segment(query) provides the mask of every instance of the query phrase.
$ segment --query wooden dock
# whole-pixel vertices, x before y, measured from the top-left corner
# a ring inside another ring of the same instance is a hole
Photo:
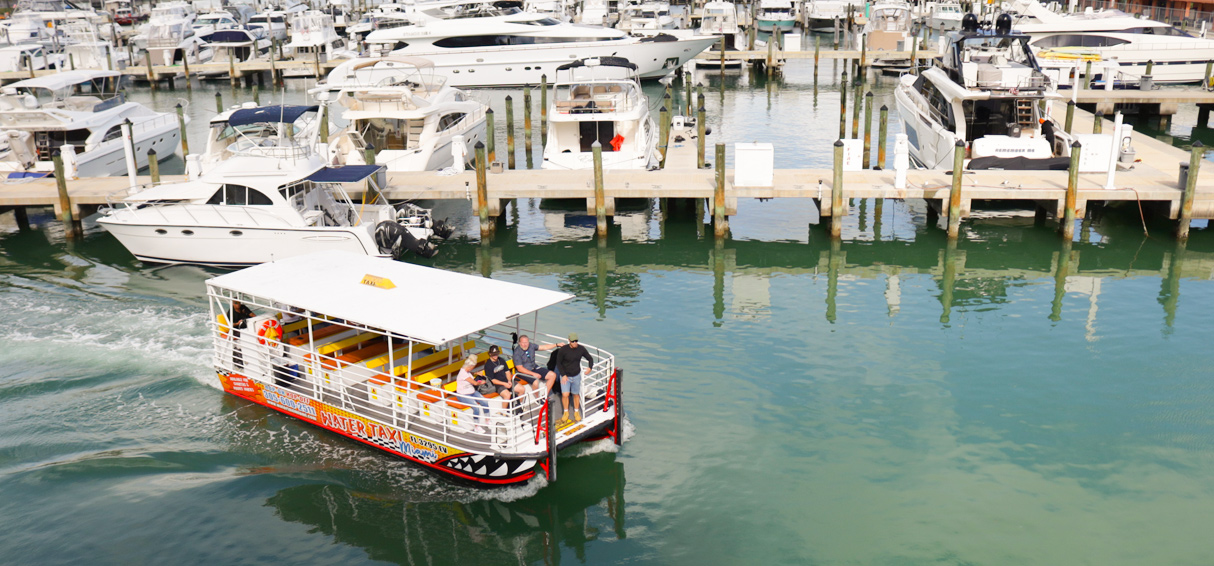
[[[852,199],[924,199],[936,211],[947,211],[952,177],[949,172],[936,170],[911,170],[906,189],[895,188],[893,171],[868,170],[843,173],[843,209],[831,210],[833,169],[776,169],[772,187],[742,187],[733,185],[733,172],[726,170],[725,214],[736,215],[738,198],[806,198],[814,201],[822,217],[850,214],[847,203]],[[1171,219],[1179,218],[1183,190],[1178,183],[1178,165],[1189,162],[1189,153],[1152,138],[1136,135],[1134,146],[1139,160],[1131,169],[1117,172],[1114,190],[1104,189],[1106,174],[1080,174],[1076,202],[1076,216],[1082,217],[1089,202],[1135,201]],[[713,211],[716,185],[715,169],[696,167],[698,158],[693,131],[673,132],[685,140],[670,146],[666,169],[657,171],[605,171],[603,208],[608,216],[613,215],[616,198],[680,198],[709,200]],[[1063,218],[1068,180],[1067,171],[966,171],[963,176],[960,219],[982,207],[982,201],[1021,201],[1054,218]],[[501,215],[503,201],[519,198],[585,199],[590,215],[597,209],[592,171],[512,170],[487,174],[486,193],[490,217]],[[385,195],[392,200],[471,200],[472,214],[476,214],[477,179],[473,171],[444,176],[436,172],[389,174]],[[70,180],[67,184],[74,219],[112,199],[121,198],[129,182],[126,176]],[[53,178],[0,185],[0,211],[52,205],[60,213],[57,189]],[[1191,218],[1214,219],[1214,167],[1201,168]],[[1083,132],[1092,131],[1093,115],[1077,110],[1073,130]],[[163,182],[183,179],[165,176]],[[151,179],[141,176],[137,182],[146,183]]]

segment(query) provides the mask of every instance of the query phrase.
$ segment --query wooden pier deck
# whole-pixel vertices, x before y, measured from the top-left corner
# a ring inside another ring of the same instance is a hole
[[[871,170],[847,172],[843,175],[844,210],[831,211],[832,169],[776,169],[772,187],[734,187],[732,171],[726,171],[726,213],[736,215],[738,198],[809,198],[816,203],[822,217],[849,213],[846,203],[851,199],[924,199],[937,209],[946,208],[953,176],[938,170],[910,170],[906,189],[894,188],[894,171]],[[1134,144],[1139,160],[1132,169],[1117,172],[1114,191],[1104,189],[1106,174],[1080,174],[1076,213],[1081,218],[1088,202],[1138,201],[1173,219],[1177,219],[1183,190],[1178,183],[1178,165],[1189,161],[1189,153],[1152,138],[1137,135]],[[690,131],[683,130],[684,142],[671,145],[666,169],[658,171],[605,171],[606,214],[613,215],[615,198],[714,198],[715,170],[696,168],[696,147]],[[1024,201],[1059,219],[1063,213],[1068,176],[1067,171],[966,171],[962,182],[962,218],[968,215],[977,200]],[[486,176],[490,216],[501,214],[503,200],[519,198],[586,199],[588,212],[593,214],[596,206],[592,171],[510,170]],[[386,195],[393,200],[473,200],[469,207],[475,208],[476,180],[474,171],[445,176],[435,172],[389,174]],[[71,180],[67,183],[74,217],[119,196],[130,183],[125,176]],[[0,210],[37,206],[60,206],[54,179],[42,179],[20,183],[0,184]],[[1201,168],[1192,215],[1193,219],[1214,219],[1214,167]],[[1077,110],[1074,122],[1075,131],[1091,131],[1093,115]],[[183,179],[165,176],[163,182]],[[140,184],[150,181],[147,177],[139,177]]]

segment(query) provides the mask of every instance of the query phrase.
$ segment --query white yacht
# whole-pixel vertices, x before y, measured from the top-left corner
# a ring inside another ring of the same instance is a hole
[[[649,112],[648,98],[642,93],[636,74],[636,65],[620,58],[607,57],[581,60],[563,65],[557,69],[553,97],[549,107],[548,142],[544,148],[542,169],[593,169],[592,145],[597,141],[602,147],[602,169],[648,169],[656,167],[659,157],[657,150],[657,128]]]
[[[960,4],[954,0],[947,0],[936,2],[929,2],[929,8],[927,16],[928,26],[932,29],[943,31],[956,31],[960,29],[964,11]]]
[[[24,43],[22,44],[0,47],[0,72],[28,72],[31,68],[36,71],[45,69],[62,67],[62,55],[57,53],[50,53],[48,49],[39,43]]]
[[[208,13],[198,16],[192,25],[194,35],[203,41],[210,41],[213,34],[217,31],[237,29],[241,27],[241,25],[232,14],[226,11],[217,11]]]
[[[808,11],[808,20],[811,31],[822,32],[833,32],[836,20],[843,20],[844,24],[847,17],[853,10],[863,14],[865,2],[858,0],[810,0],[805,4]]]
[[[203,40],[195,36],[193,26],[196,16],[189,4],[184,2],[170,2],[161,4],[153,9],[151,18],[140,38],[144,44],[153,65],[174,65],[184,60],[193,63],[201,63],[210,60],[212,51]]]
[[[699,35],[724,38],[724,50],[729,51],[737,50],[736,43],[740,30],[738,23],[737,8],[732,2],[721,0],[714,0],[704,4],[701,19],[701,25],[697,31]],[[728,67],[741,67],[744,61],[738,59],[727,59],[724,64]],[[722,47],[719,41],[710,48],[718,53]],[[711,65],[720,67],[719,61],[714,61]]]
[[[125,101],[118,87],[122,75],[114,71],[89,71],[77,70],[23,80],[0,88],[0,169],[10,171],[53,171],[52,153],[68,145],[72,146],[79,177],[89,177],[127,174],[121,125],[126,119],[131,121],[137,162],[140,167],[147,166],[147,151],[152,148],[162,160],[172,155],[180,139],[176,117],[171,114],[155,112],[137,103]]]
[[[911,51],[912,43],[915,39],[913,31],[913,15],[911,5],[900,2],[888,2],[873,5],[869,10],[868,19],[860,34],[856,34],[854,49],[861,50],[864,46],[861,41],[866,42],[869,60],[873,66],[910,66],[909,58],[894,59],[881,54],[882,51]]]
[[[288,36],[288,27],[287,25],[288,17],[287,13],[278,11],[257,13],[248,20],[247,27],[252,28],[261,28],[265,30],[266,37],[272,41],[277,41],[282,42],[287,40]]]
[[[1043,108],[1052,91],[1049,81],[1038,66],[1028,46],[1028,36],[1010,32],[1010,17],[1005,27],[991,33],[977,31],[977,18],[967,14],[963,32],[951,32],[946,37],[948,46],[940,67],[928,68],[919,75],[903,75],[895,93],[895,100],[910,146],[911,158],[926,168],[951,168],[957,139],[967,143],[967,169],[1066,169],[1071,138]]]
[[[284,46],[286,54],[296,60],[323,63],[336,59],[357,57],[357,52],[347,50],[345,39],[339,36],[334,28],[332,16],[318,10],[309,10],[292,14],[290,21],[290,42]],[[291,67],[283,70],[284,76],[314,76],[314,70],[306,67]]]
[[[641,38],[630,36],[621,30],[564,23],[545,16],[518,12],[505,15],[453,20],[421,21],[416,25],[373,31],[367,38],[369,50],[376,55],[416,56],[431,60],[439,72],[448,75],[448,84],[459,87],[478,86],[539,84],[543,75],[552,76],[558,66],[574,60],[596,57],[619,56],[635,63],[641,78],[659,78],[668,74],[711,45],[717,38],[697,36],[681,39],[665,34]],[[338,67],[330,74],[348,72],[341,67],[357,65],[360,60],[353,60]]]
[[[616,27],[624,31],[633,32],[645,30],[664,30],[675,29],[676,20],[671,16],[669,2],[646,1],[626,4],[620,10],[620,20]]]
[[[586,25],[591,25],[602,26],[607,25],[609,9],[608,0],[582,0],[578,23]]]
[[[455,161],[452,151],[457,136],[462,136],[469,163],[474,144],[486,141],[486,105],[470,98],[466,92],[445,85],[445,77],[435,75],[432,63],[420,58],[389,57],[379,60],[365,60],[339,83],[331,82],[318,89],[332,110],[331,114],[349,124],[328,139],[334,162],[341,164],[365,164],[365,148],[369,145],[375,150],[375,164],[386,166],[389,172],[439,170],[453,165]]]
[[[217,31],[213,33],[209,44],[214,53],[211,62],[227,64],[231,61],[238,63],[255,61],[267,55],[271,47],[271,41],[265,37],[265,28],[239,28]],[[199,71],[198,76],[206,78],[228,78],[229,71],[226,67],[221,70],[209,71]]]
[[[428,257],[436,252],[429,238],[439,231],[449,234],[449,228],[431,222],[429,212],[412,205],[393,207],[377,191],[380,166],[327,167],[325,159],[315,150],[315,137],[300,143],[286,133],[305,113],[314,115],[318,107],[284,106],[240,109],[226,114],[225,127],[211,140],[223,148],[208,146],[208,151],[226,151],[227,157],[212,169],[188,181],[151,186],[130,194],[104,210],[98,223],[115,236],[136,258],[146,262],[221,265],[256,264],[322,250],[341,250],[368,255],[399,258],[406,250]],[[365,190],[374,195],[368,202],[355,204],[342,185],[369,183]]]
[[[793,30],[796,23],[796,19],[792,0],[760,0],[758,13],[756,17],[756,23],[758,31],[771,32],[778,30],[785,33]]]
[[[1155,83],[1195,83],[1204,80],[1207,61],[1214,60],[1214,40],[1195,37],[1166,23],[1138,18],[1116,10],[1094,11],[1090,9],[1080,14],[1060,15],[1050,11],[1035,0],[1014,5],[1021,15],[1014,25],[1016,30],[1031,36],[1030,44],[1046,73],[1063,85],[1071,85],[1072,71],[1092,60],[1095,72],[1107,67],[1104,63],[1115,63],[1123,76],[1114,80],[1128,79],[1132,83],[1145,74],[1148,61],[1154,62],[1152,77]]]

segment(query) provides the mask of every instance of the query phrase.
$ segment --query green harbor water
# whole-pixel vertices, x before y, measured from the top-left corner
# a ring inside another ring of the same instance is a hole
[[[490,242],[482,243],[466,202],[431,203],[458,231],[426,265],[570,292],[577,298],[545,312],[540,323],[611,351],[625,370],[629,439],[621,448],[599,443],[561,453],[559,480],[488,492],[456,486],[395,458],[223,393],[210,367],[203,282],[221,270],[140,264],[90,218],[83,239],[68,241],[48,210],[32,213],[30,230],[19,230],[12,214],[0,215],[0,514],[0,564],[880,564],[1201,565],[1214,563],[1214,408],[1214,352],[1209,343],[1214,290],[1214,231],[1198,220],[1186,247],[1173,241],[1170,223],[1141,218],[1135,206],[1101,209],[1067,242],[1020,211],[1003,210],[966,221],[955,246],[928,222],[922,202],[857,201],[845,225],[843,243],[831,245],[809,202],[742,200],[729,238],[717,244],[703,210],[691,202],[624,201],[604,244],[594,239],[594,219],[568,203],[522,200],[508,207]],[[704,76],[713,142],[773,141],[781,167],[825,167],[838,125],[838,87],[824,71],[815,97],[810,66],[794,66],[770,90],[763,78]],[[214,86],[130,94],[165,110],[189,96],[194,144],[214,110]],[[1182,147],[1197,116],[1178,115],[1169,132]],[[892,107],[891,79],[875,84],[875,98]],[[303,101],[302,81],[278,99]],[[483,91],[486,100],[499,101],[507,91]]]

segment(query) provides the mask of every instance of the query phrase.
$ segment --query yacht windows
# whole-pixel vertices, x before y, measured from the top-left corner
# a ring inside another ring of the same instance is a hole
[[[106,132],[102,140],[102,143],[117,139],[122,137],[121,126],[113,126]]]
[[[419,119],[371,118],[356,121],[356,128],[363,138],[380,150],[403,150],[416,148],[424,127],[424,121]]]
[[[614,37],[591,38],[571,37],[543,37],[504,35],[477,35],[473,36],[464,36],[450,37],[435,41],[432,45],[445,48],[464,48],[519,45],[603,41],[609,40],[622,39]]]
[[[1095,48],[1116,46],[1129,43],[1130,41],[1107,36],[1088,34],[1060,34],[1042,38],[1033,42],[1033,45],[1038,48],[1083,47]]]
[[[610,142],[615,136],[615,123],[612,121],[597,122],[589,121],[584,122],[579,122],[579,141],[580,151],[584,153],[591,153],[593,150],[593,143],[597,140],[600,144],[603,152],[609,152],[614,151],[614,147]]]
[[[445,131],[453,127],[461,122],[466,115],[463,113],[451,113],[443,116],[440,120],[438,127],[438,131]]]
[[[921,74],[917,86],[919,91],[927,101],[930,113],[934,119],[947,129],[954,132],[955,123],[952,105],[948,100],[931,81],[926,80]]]
[[[1032,128],[1033,124],[1031,106],[1028,107],[1027,119],[1021,119],[1017,112],[1017,100],[1008,98],[983,100],[967,100],[962,102],[964,114],[966,118],[966,139],[971,142],[984,136],[993,135],[1016,135],[1021,127]]]
[[[241,185],[233,184],[224,184],[207,202],[207,204],[216,205],[241,206],[251,205],[254,206],[267,206],[273,204],[269,197],[263,193],[255,189]]]

